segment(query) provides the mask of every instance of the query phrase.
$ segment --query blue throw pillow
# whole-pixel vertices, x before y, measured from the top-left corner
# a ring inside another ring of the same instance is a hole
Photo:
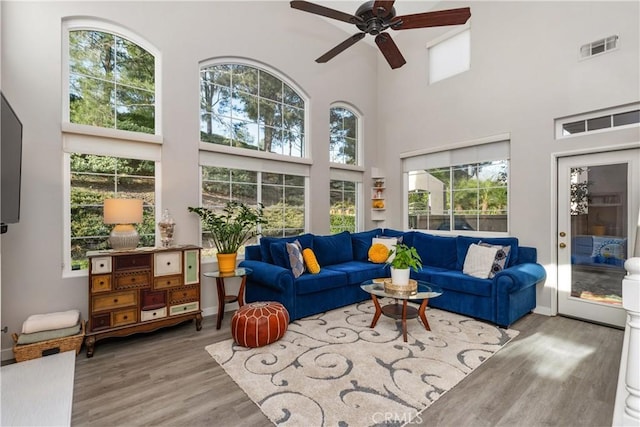
[[[314,236],[313,245],[313,249],[319,264],[324,267],[325,266],[339,264],[344,262],[353,261],[353,252],[350,234],[348,230],[334,235],[324,236]]]
[[[354,260],[366,261],[368,257],[368,252],[372,244],[372,239],[382,232],[380,228],[369,231],[355,233],[351,233],[351,238],[353,250],[353,256]]]
[[[457,249],[456,238],[452,237],[440,236],[433,235],[420,232],[413,233],[413,245],[416,249],[422,260],[423,265],[448,269],[452,270],[456,268],[457,258]]]
[[[279,242],[283,244],[287,242],[291,243],[298,240],[302,248],[313,248],[313,235],[309,233],[306,233],[298,236],[282,237],[260,237],[260,249],[262,261],[272,264],[278,265],[273,258],[272,254],[271,245]],[[282,250],[286,251],[286,247],[280,246],[278,252],[280,254]]]

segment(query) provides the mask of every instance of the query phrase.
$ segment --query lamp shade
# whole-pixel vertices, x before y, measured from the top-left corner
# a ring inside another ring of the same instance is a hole
[[[143,201],[136,199],[104,199],[104,224],[128,224],[141,223],[143,218]]]

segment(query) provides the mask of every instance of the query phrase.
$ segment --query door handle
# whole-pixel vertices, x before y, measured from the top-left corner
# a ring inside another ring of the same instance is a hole
[[[559,246],[561,248],[565,248],[566,246],[566,244],[564,243],[560,243]]]

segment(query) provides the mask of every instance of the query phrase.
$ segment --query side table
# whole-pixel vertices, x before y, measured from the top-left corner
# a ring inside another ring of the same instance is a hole
[[[241,308],[244,304],[244,290],[246,282],[246,277],[252,273],[252,270],[248,268],[237,268],[234,272],[221,273],[220,271],[208,272],[203,273],[204,276],[214,278],[216,279],[218,302],[218,308],[216,329],[220,329],[224,313],[225,304],[235,302],[237,301]],[[237,295],[227,295],[225,288],[225,278],[241,277],[241,284]]]

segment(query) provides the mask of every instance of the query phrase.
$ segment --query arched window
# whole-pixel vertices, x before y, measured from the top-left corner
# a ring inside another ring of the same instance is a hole
[[[66,65],[63,72],[64,102],[62,128],[65,170],[64,261],[64,274],[69,276],[85,274],[88,267],[87,251],[108,249],[107,239],[111,229],[103,223],[103,202],[105,198],[118,197],[143,199],[143,222],[136,227],[141,237],[141,246],[155,246],[156,198],[161,145],[159,97],[155,82],[160,65],[158,51],[136,35],[114,24],[97,19],[84,18],[63,20],[63,42],[62,63]]]
[[[68,32],[68,62],[69,122],[79,124],[151,134],[156,134],[155,56],[134,42],[116,33],[87,28],[70,28]]]
[[[359,150],[359,120],[358,116],[353,110],[341,105],[337,105],[330,108],[330,139],[329,143],[330,157],[330,162],[351,165],[355,165],[359,164],[358,152]]]
[[[254,65],[235,63],[221,63],[201,66],[200,81],[200,139],[204,142],[296,157],[305,157],[305,100],[288,82],[265,70]]]

